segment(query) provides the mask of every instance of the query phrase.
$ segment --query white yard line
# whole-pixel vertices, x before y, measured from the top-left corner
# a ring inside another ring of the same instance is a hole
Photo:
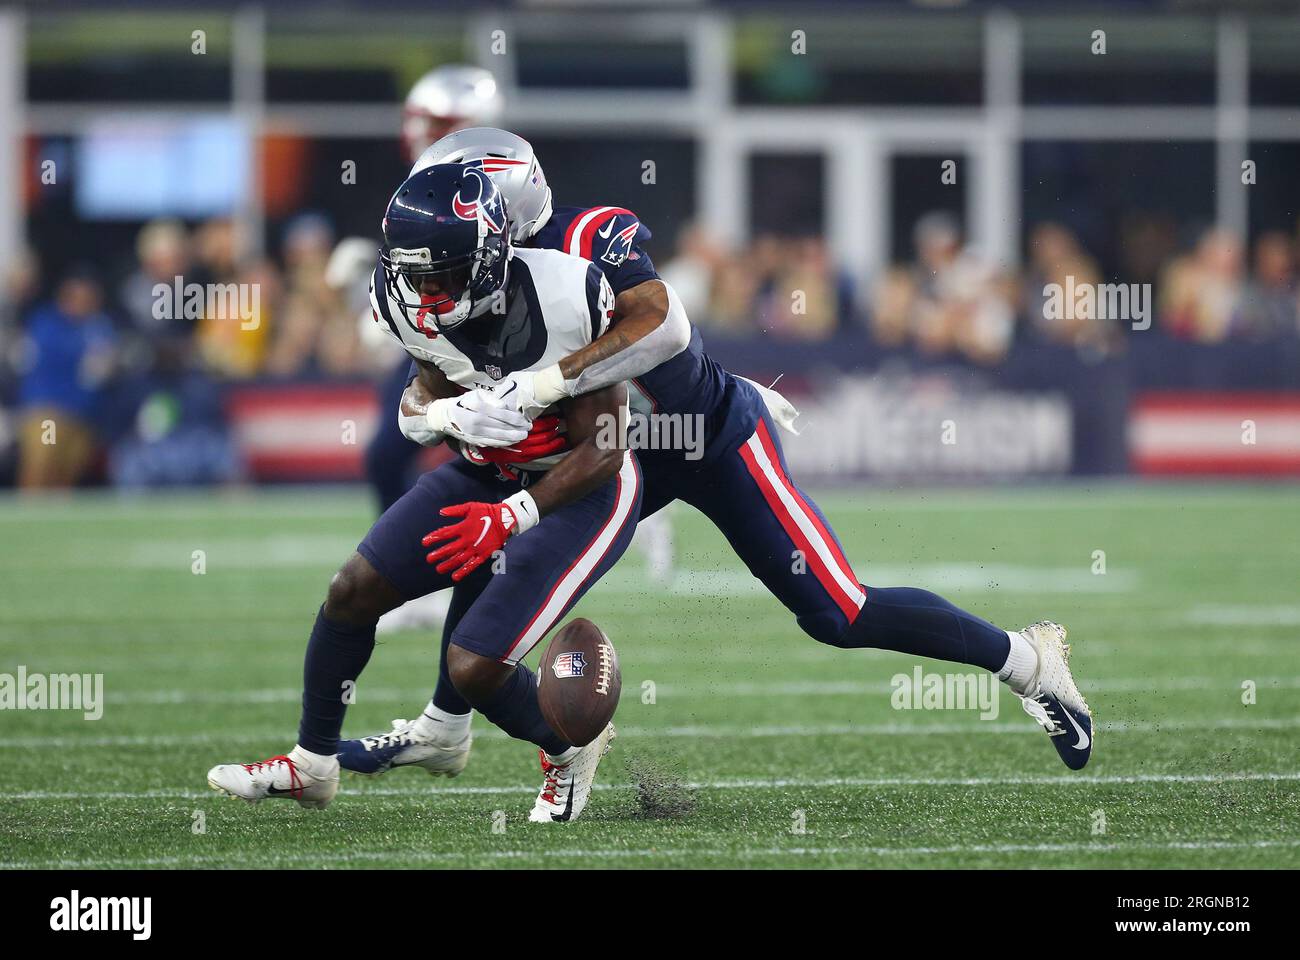
[[[1182,616],[1183,622],[1195,625],[1255,627],[1278,626],[1300,626],[1300,605],[1251,605],[1201,605],[1190,608]]]
[[[1300,840],[1261,840],[1253,841],[1142,841],[1130,843],[986,844],[931,846],[862,846],[719,848],[662,847],[646,848],[560,848],[501,850],[476,852],[452,850],[443,851],[411,850],[328,852],[269,856],[266,865],[309,864],[313,866],[397,860],[442,863],[452,860],[466,861],[573,858],[588,860],[658,859],[688,857],[727,857],[737,859],[844,856],[909,857],[962,854],[1055,853],[1112,853],[1134,851],[1211,851],[1292,848],[1300,846]],[[206,855],[187,857],[72,859],[15,861],[0,863],[0,869],[81,869],[95,867],[162,867],[229,863],[240,855],[233,851],[228,857]]]
[[[780,778],[724,779],[683,783],[684,788],[700,790],[739,790],[914,787],[1091,786],[1180,783],[1285,782],[1300,781],[1300,771],[1285,772],[1242,772],[1219,774],[1062,775],[1048,776],[964,777],[824,778]],[[218,799],[218,795],[207,789],[195,790],[175,788],[140,791],[40,791],[0,792],[0,800],[12,801],[186,799]],[[450,786],[398,788],[360,786],[348,793],[356,797],[391,797],[435,800],[438,796],[470,796],[512,794],[527,795],[536,792],[536,786],[522,784],[498,786]],[[634,789],[634,784],[598,784],[592,787],[598,791],[625,791]],[[357,781],[347,780],[345,788],[356,785]]]
[[[337,566],[356,548],[356,535],[274,533],[265,535],[137,539],[114,561],[120,566],[135,569],[189,571],[194,549],[204,549],[209,571],[275,568],[329,570]],[[1105,576],[1092,575],[1089,563],[1055,567],[970,560],[908,564],[869,562],[861,559],[852,568],[873,583],[925,583],[942,585],[946,590],[993,590],[1002,593],[1035,594],[1086,594],[1131,593],[1140,588],[1140,577],[1135,570],[1111,569]],[[677,569],[666,591],[677,596],[743,597],[767,594],[766,588],[734,558],[725,556],[717,566]],[[602,579],[601,593],[645,595],[648,580],[641,567],[622,565]],[[61,568],[90,568],[102,565],[93,553],[59,559]]]
[[[775,697],[889,695],[895,687],[888,681],[810,681],[730,682],[689,684],[659,683],[656,688],[657,698],[686,697],[711,698],[721,696],[735,697],[768,696]],[[1262,689],[1300,689],[1300,676],[1225,677],[1221,676],[1185,676],[1159,679],[1144,677],[1123,677],[1080,682],[1084,693],[1115,693],[1181,691],[1239,691],[1242,679],[1251,679]],[[299,703],[302,694],[299,688],[258,688],[228,691],[218,691],[173,688],[107,693],[107,705],[111,705],[254,704]],[[415,688],[370,688],[363,685],[357,688],[358,702],[410,703],[413,710],[420,706]],[[980,673],[976,668],[956,669],[952,672]],[[639,687],[641,680],[629,679],[628,688]],[[904,676],[912,677],[910,665]]]
[[[851,559],[854,571],[871,583],[919,583],[941,585],[944,590],[988,590],[1003,593],[1032,594],[1086,594],[1135,592],[1141,585],[1138,573],[1130,570],[1111,570],[1106,576],[1093,576],[1085,563],[1075,567],[1050,567],[969,561],[907,565],[858,562]],[[679,596],[745,597],[767,595],[767,589],[746,570],[728,558],[720,567],[701,569],[677,569],[668,591]],[[644,596],[647,588],[647,579],[639,569],[617,568],[604,578],[598,588],[603,593],[633,593]]]
[[[779,682],[723,682],[715,684],[685,684],[667,683],[657,684],[657,697],[686,696],[815,696],[891,694],[895,687],[888,681],[813,681]],[[1167,678],[1131,677],[1079,681],[1079,687],[1086,693],[1113,693],[1187,691],[1240,691],[1242,679],[1251,679],[1259,688],[1300,689],[1300,676],[1227,677],[1223,676],[1184,676]],[[946,672],[981,674],[979,668],[958,666]],[[908,664],[908,669],[900,672],[910,681],[912,664]],[[926,673],[944,673],[928,665]]]
[[[973,711],[965,711],[967,719],[957,722],[940,722],[763,726],[705,725],[654,727],[618,724],[621,737],[654,739],[708,737],[750,739],[789,737],[842,736],[879,737],[902,736],[997,735],[1041,735],[1041,728],[1014,712],[1015,722],[979,721]],[[77,736],[29,736],[0,738],[0,749],[64,749],[114,747],[166,747],[219,744],[229,746],[292,739],[293,729],[287,726],[278,730],[164,735]],[[1228,730],[1262,731],[1300,729],[1300,717],[1246,717],[1183,721],[1108,721],[1098,724],[1099,734],[1162,733],[1180,731]],[[508,739],[503,732],[489,728],[475,728],[475,739]]]

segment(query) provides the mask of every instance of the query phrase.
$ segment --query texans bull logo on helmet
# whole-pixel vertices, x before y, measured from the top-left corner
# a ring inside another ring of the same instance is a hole
[[[481,219],[489,226],[494,233],[500,233],[504,228],[504,214],[499,193],[495,190],[487,179],[487,174],[478,168],[466,167],[466,181],[453,197],[452,208],[458,218],[469,221]],[[470,179],[474,182],[474,196],[469,200],[463,195]],[[487,200],[483,199],[487,193]]]

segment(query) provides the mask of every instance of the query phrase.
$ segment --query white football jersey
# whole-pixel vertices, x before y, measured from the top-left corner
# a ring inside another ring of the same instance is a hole
[[[506,281],[498,306],[480,317],[468,319],[449,331],[439,330],[428,311],[403,306],[387,292],[382,264],[372,274],[370,290],[373,319],[391,336],[398,340],[411,357],[435,364],[450,381],[468,390],[478,388],[495,389],[497,382],[514,372],[542,370],[592,342],[608,329],[614,311],[614,292],[600,270],[591,261],[550,249],[513,248]],[[562,459],[562,454],[523,464],[529,469],[545,469]]]

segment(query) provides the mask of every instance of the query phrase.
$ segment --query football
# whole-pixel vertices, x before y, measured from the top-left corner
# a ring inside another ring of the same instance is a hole
[[[554,635],[539,664],[539,705],[544,718],[554,731],[575,746],[585,746],[598,736],[615,713],[621,690],[621,673],[617,654],[612,643],[600,628],[587,619],[579,618],[567,624]]]

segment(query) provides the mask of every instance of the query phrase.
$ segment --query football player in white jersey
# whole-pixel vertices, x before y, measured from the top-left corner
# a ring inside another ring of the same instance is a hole
[[[406,180],[392,197],[383,222],[384,245],[373,282],[374,317],[417,363],[426,402],[401,414],[420,423],[407,429],[457,444],[463,455],[426,474],[381,517],[333,579],[312,631],[305,659],[303,705],[297,745],[288,753],[253,763],[220,764],[207,774],[211,787],[252,802],[280,795],[319,809],[338,791],[338,746],[347,697],[372,653],[378,617],[406,601],[454,585],[454,604],[462,605],[446,656],[448,675],[466,702],[511,736],[538,745],[545,780],[529,818],[538,822],[568,821],[583,812],[599,762],[615,735],[612,723],[590,744],[573,746],[549,728],[538,707],[536,676],[520,661],[628,548],[641,506],[641,472],[625,441],[627,390],[621,382],[562,402],[531,422],[508,403],[513,373],[544,369],[603,334],[614,312],[614,296],[606,278],[591,262],[556,251],[512,248],[503,199],[490,177],[477,167],[449,163],[428,168]],[[419,736],[447,743],[450,766],[440,772],[455,775],[468,757],[469,713],[462,716],[422,715]]]
[[[463,64],[447,64],[428,71],[412,86],[403,103],[401,130],[402,160],[411,165],[427,147],[444,136],[461,129],[495,121],[503,110],[503,98],[492,73],[481,67]],[[407,383],[409,362],[396,362],[379,384],[379,404],[383,414],[365,452],[365,472],[382,513],[409,488],[420,448],[403,436],[390,412],[396,406]],[[362,295],[373,265],[373,239],[350,237],[340,242],[331,259],[330,284],[348,293],[360,286]],[[435,627],[444,621],[450,598],[445,590],[413,601],[386,614],[379,624],[379,633]],[[384,335],[375,328],[367,306],[363,320],[363,341],[377,353],[388,351]],[[359,248],[370,252],[362,258],[349,255]]]
[[[456,64],[439,67],[423,75],[409,91],[403,106],[402,136],[403,154],[413,173],[432,164],[427,158],[428,147],[456,131],[492,124],[504,109],[503,97],[491,73],[480,67]],[[396,405],[410,377],[403,362],[385,376],[380,387],[380,408],[384,413],[365,453],[365,472],[382,512],[407,490],[419,448],[400,432],[397,421],[387,413]],[[670,582],[674,574],[673,536],[669,511],[663,509],[639,523],[633,546],[644,552],[652,576],[659,582]],[[441,591],[406,603],[380,618],[379,634],[436,627],[444,623],[450,603],[449,592]],[[673,328],[666,321],[666,304],[643,297],[622,296],[623,289],[616,289],[619,325],[625,330],[640,326],[646,331]],[[352,250],[370,246],[370,241],[350,237],[340,243],[330,261],[334,274],[333,285],[345,290],[354,288],[369,268],[359,275],[348,267],[358,261],[348,255]],[[362,327],[367,343],[383,337],[371,323]],[[654,337],[640,347],[654,348]]]

